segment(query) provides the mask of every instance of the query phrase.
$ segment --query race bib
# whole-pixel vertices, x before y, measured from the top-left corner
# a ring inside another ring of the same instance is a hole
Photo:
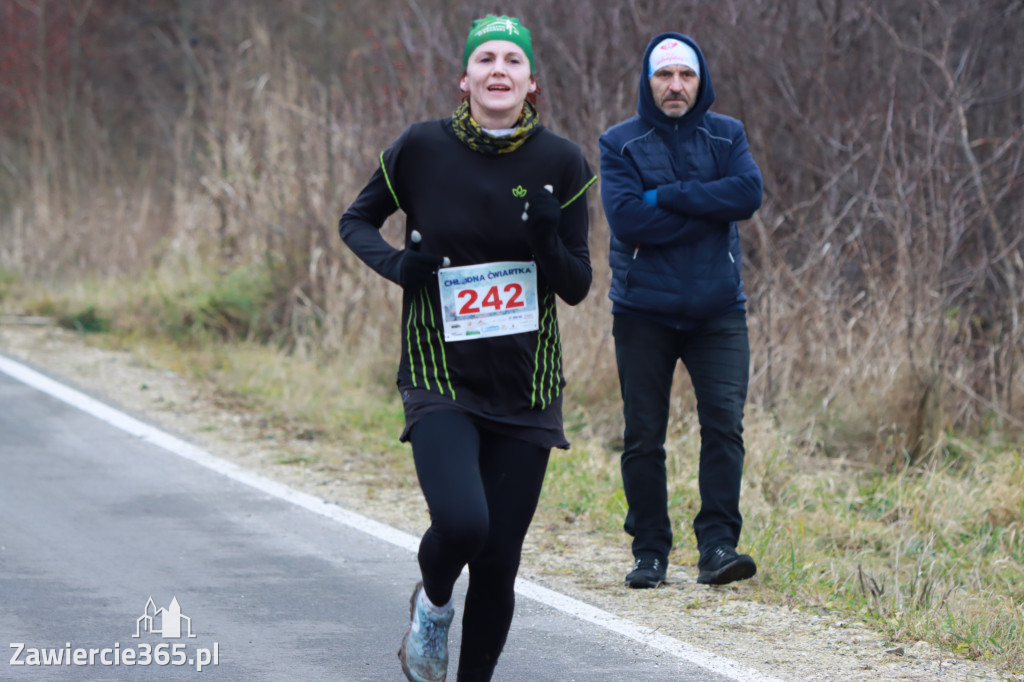
[[[531,262],[499,262],[459,267],[442,268],[438,272],[442,317],[445,341],[461,341],[535,331],[539,328],[539,316],[536,263]]]

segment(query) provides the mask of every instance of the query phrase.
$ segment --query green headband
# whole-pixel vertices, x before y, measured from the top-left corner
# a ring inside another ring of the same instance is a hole
[[[502,40],[512,42],[522,49],[530,63],[531,72],[535,70],[530,30],[520,24],[519,19],[505,15],[500,16],[488,15],[483,18],[474,20],[468,34],[464,50],[463,61],[464,70],[473,51],[483,43],[493,40]]]

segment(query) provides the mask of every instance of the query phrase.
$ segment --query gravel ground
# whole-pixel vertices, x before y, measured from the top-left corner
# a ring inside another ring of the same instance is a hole
[[[601,543],[585,531],[566,524],[550,526],[534,523],[525,546],[521,576],[629,620],[782,680],[1024,680],[985,663],[960,659],[925,642],[888,642],[861,624],[827,613],[815,614],[754,602],[751,583],[715,588],[697,585],[694,567],[670,565],[668,585],[656,590],[630,590],[621,583],[631,561],[626,537],[616,547]],[[416,486],[385,486],[374,471],[361,467],[357,459],[346,471],[320,471],[300,465],[280,464],[282,449],[295,461],[316,461],[317,441],[268,439],[260,428],[260,416],[223,409],[213,400],[208,387],[199,386],[127,352],[99,349],[87,344],[81,336],[31,320],[8,318],[0,320],[0,353],[24,361],[92,395],[198,445],[214,455],[418,536],[427,524],[425,506]]]

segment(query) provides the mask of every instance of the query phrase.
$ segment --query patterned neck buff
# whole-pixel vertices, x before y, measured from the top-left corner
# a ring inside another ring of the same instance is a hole
[[[451,119],[454,131],[459,140],[475,151],[488,155],[495,155],[509,153],[516,150],[540,129],[539,115],[535,107],[528,101],[524,102],[523,112],[516,124],[515,131],[509,135],[497,137],[491,135],[482,130],[476,121],[472,119],[468,101],[462,101],[454,112]]]

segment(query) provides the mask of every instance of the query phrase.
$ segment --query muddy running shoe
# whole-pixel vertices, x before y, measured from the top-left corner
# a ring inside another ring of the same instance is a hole
[[[699,584],[718,585],[723,585],[753,577],[756,573],[757,569],[755,561],[749,555],[739,554],[732,548],[725,546],[716,546],[701,554],[698,564],[699,571],[697,580]]]
[[[454,614],[454,608],[449,608],[440,614],[423,606],[420,599],[422,588],[422,581],[416,585],[410,600],[410,613],[411,623],[398,652],[398,656],[407,679],[413,682],[444,682],[446,678],[448,659],[447,643],[449,630]]]
[[[625,584],[632,588],[655,588],[664,583],[666,578],[667,560],[659,557],[649,556],[642,556],[635,559],[634,568],[625,578]]]

